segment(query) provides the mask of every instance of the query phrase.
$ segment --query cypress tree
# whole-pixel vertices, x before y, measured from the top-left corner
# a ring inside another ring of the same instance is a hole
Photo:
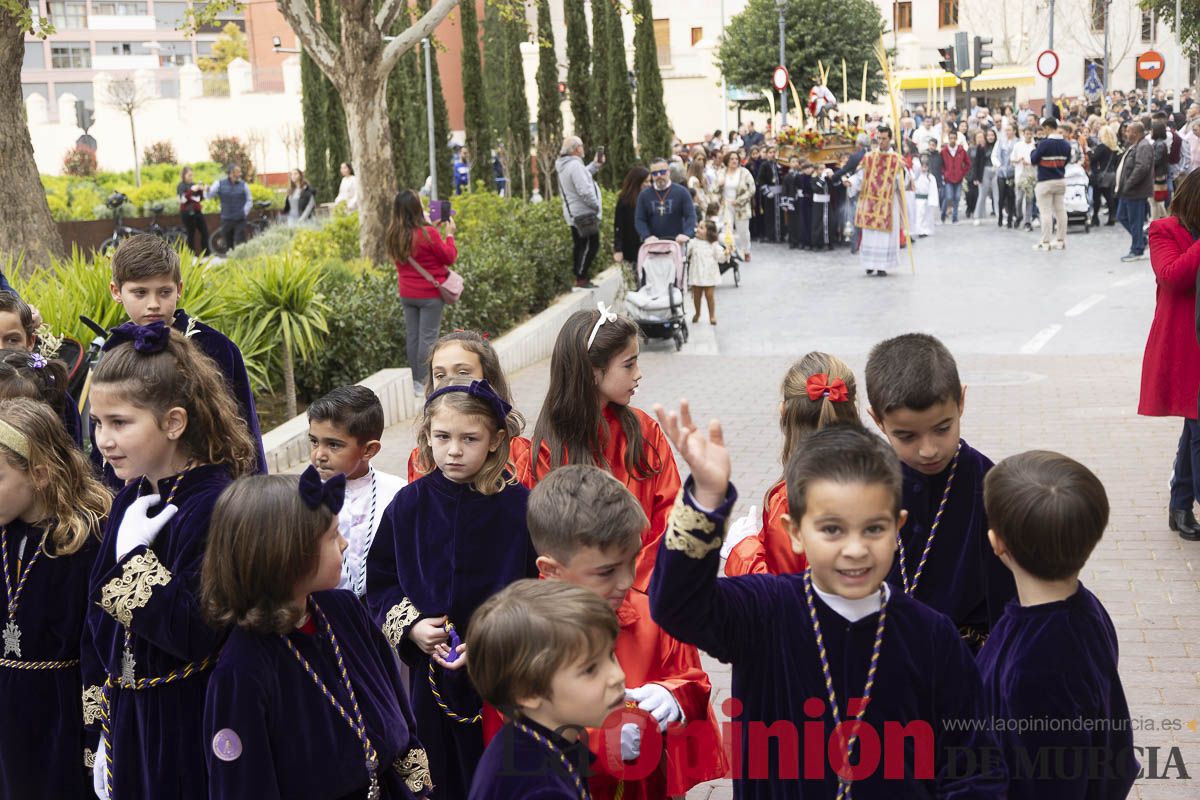
[[[644,161],[654,157],[669,157],[672,140],[672,129],[665,110],[662,79],[658,62],[657,49],[652,16],[653,12],[651,0],[633,0],[632,11],[635,24],[634,46],[635,72],[637,79],[637,116],[638,150]]]
[[[341,163],[351,161],[351,155],[345,114],[339,93],[329,80],[321,76],[325,86],[325,105],[323,113],[327,128],[326,135],[325,167],[328,177],[327,192],[330,200],[336,197],[341,179],[339,168]],[[340,37],[340,6],[332,0],[320,0],[321,25],[336,42]]]
[[[500,10],[494,2],[485,2],[483,29],[483,60],[486,68],[483,74],[483,81],[487,119],[493,134],[493,141],[505,143],[508,129],[505,96],[506,55],[505,48],[505,25]]]
[[[536,77],[538,92],[538,110],[537,117],[539,170],[542,176],[541,185],[543,193],[547,198],[556,193],[557,182],[553,167],[563,136],[562,98],[558,90],[558,71],[549,0],[538,0],[537,11],[537,24],[538,66]]]
[[[606,21],[609,61],[607,119],[608,138],[607,163],[605,182],[610,189],[617,189],[627,172],[636,162],[633,137],[634,111],[632,92],[629,81],[622,22],[619,9],[613,6]]]
[[[612,0],[591,0],[592,18],[592,82],[591,87],[593,147],[601,145],[608,145],[609,135],[607,105],[608,101],[607,92],[609,67],[607,23],[612,12]],[[601,172],[611,171],[602,167]]]
[[[510,186],[519,187],[520,197],[529,197],[529,158],[531,147],[529,126],[530,122],[520,44],[527,40],[528,28],[524,15],[504,22],[505,86],[506,121],[508,130],[510,170]]]
[[[428,156],[424,88],[418,61],[422,55],[419,46],[403,54],[389,77],[388,92],[388,113],[393,145],[393,161],[399,189],[419,189],[427,173]],[[391,33],[396,34],[412,23],[410,13],[402,13]]]
[[[567,80],[568,96],[574,122],[574,134],[581,138],[588,152],[594,149],[596,136],[593,127],[591,88],[591,52],[583,0],[564,0],[564,10],[566,30]]]
[[[435,156],[437,162],[439,197],[445,197],[453,193],[453,181],[451,173],[452,153],[450,146],[450,130],[448,112],[442,87],[437,59],[438,44],[436,39],[431,36],[431,47],[430,60],[433,91],[434,129],[436,146]],[[425,67],[424,44],[418,46],[421,71],[420,95],[422,99],[422,108],[426,109],[425,96]],[[417,0],[417,14],[418,18],[428,12],[431,6],[432,0]],[[423,161],[425,165],[425,175],[428,175],[428,154]],[[421,115],[422,121],[426,119],[426,112]]]
[[[481,55],[479,41],[479,24],[475,0],[464,0],[460,4],[460,21],[462,28],[462,71],[464,102],[464,121],[467,143],[473,164],[485,168],[489,166],[493,137],[488,122],[484,94]],[[475,168],[473,179],[477,181],[483,177],[484,170]],[[491,181],[485,181],[489,187],[493,185]]]
[[[327,160],[327,121],[325,116],[326,92],[328,82],[307,52],[301,52],[301,63],[303,133],[306,158],[305,174],[316,195],[317,200],[323,202],[331,200],[335,195],[329,194],[330,179]]]

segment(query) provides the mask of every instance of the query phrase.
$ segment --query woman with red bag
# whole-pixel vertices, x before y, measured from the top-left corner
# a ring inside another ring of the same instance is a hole
[[[457,227],[452,219],[440,220],[437,227],[429,224],[420,197],[413,190],[402,190],[395,196],[390,223],[386,235],[387,253],[396,264],[399,294],[404,308],[407,358],[413,374],[415,395],[423,395],[427,377],[430,352],[438,336],[445,303],[440,288],[451,276],[450,268],[458,258],[453,236]]]
[[[1200,345],[1197,341],[1196,318],[1196,291],[1200,259],[1200,174],[1193,171],[1177,187],[1170,209],[1171,215],[1151,223],[1149,230],[1150,261],[1157,283],[1156,307],[1145,350],[1138,414],[1148,416],[1175,416],[1184,418],[1170,486],[1169,527],[1187,541],[1200,541],[1200,527],[1192,510],[1200,493],[1200,425],[1197,402],[1200,391]]]

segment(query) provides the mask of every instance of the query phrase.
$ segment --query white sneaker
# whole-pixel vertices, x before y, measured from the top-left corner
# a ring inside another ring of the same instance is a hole
[[[1065,240],[1055,240],[1051,245],[1051,249],[1058,250],[1065,250]]]
[[[1051,249],[1049,244],[1043,242],[1039,242],[1033,246],[1033,250],[1038,251],[1048,251]]]
[[[973,226],[978,226],[981,224],[981,220],[977,218],[973,221]]]

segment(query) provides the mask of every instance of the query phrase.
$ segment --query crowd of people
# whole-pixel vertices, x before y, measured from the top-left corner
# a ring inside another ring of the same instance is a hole
[[[857,377],[834,355],[812,351],[783,376],[779,413],[758,423],[784,432],[779,478],[718,576],[726,528],[737,497],[721,425],[697,426],[687,405],[650,415],[631,404],[643,377],[638,324],[603,306],[573,313],[556,336],[547,395],[529,437],[495,348],[479,333],[458,330],[436,339],[422,363],[424,403],[403,476],[373,466],[385,446],[380,398],[364,386],[339,386],[307,407],[310,465],[302,475],[268,475],[241,354],[223,334],[182,314],[179,254],[148,233],[123,242],[112,261],[114,295],[130,319],[111,331],[90,381],[90,417],[80,420],[61,365],[38,337],[32,309],[10,290],[0,294],[0,555],[5,587],[0,706],[10,725],[0,726],[0,797],[113,798],[669,798],[711,779],[733,777],[739,797],[1125,797],[1138,771],[1111,619],[1078,577],[1109,521],[1106,491],[1092,472],[1064,455],[1031,451],[994,464],[961,438],[964,390],[952,354],[933,336],[909,333],[878,343],[865,364],[866,410],[882,436],[864,429]],[[633,221],[646,239],[686,235],[665,221],[690,195],[657,160]],[[734,665],[729,725],[718,725],[699,648]],[[392,229],[389,245],[410,256],[424,217]],[[1068,728],[1002,724],[1033,719],[1068,723]],[[679,475],[673,447],[692,473]]]

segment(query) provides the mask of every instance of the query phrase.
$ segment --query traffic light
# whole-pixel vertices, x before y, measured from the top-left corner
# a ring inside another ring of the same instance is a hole
[[[939,66],[945,72],[952,74],[957,74],[955,59],[954,45],[946,47],[938,48],[939,58]]]
[[[992,57],[992,47],[993,37],[975,36],[973,42],[973,58],[974,72],[975,76],[979,76],[984,70],[989,69],[993,66]]]
[[[84,100],[76,100],[75,107],[77,122],[77,126],[86,133],[94,123],[94,113],[92,109],[87,108]]]

